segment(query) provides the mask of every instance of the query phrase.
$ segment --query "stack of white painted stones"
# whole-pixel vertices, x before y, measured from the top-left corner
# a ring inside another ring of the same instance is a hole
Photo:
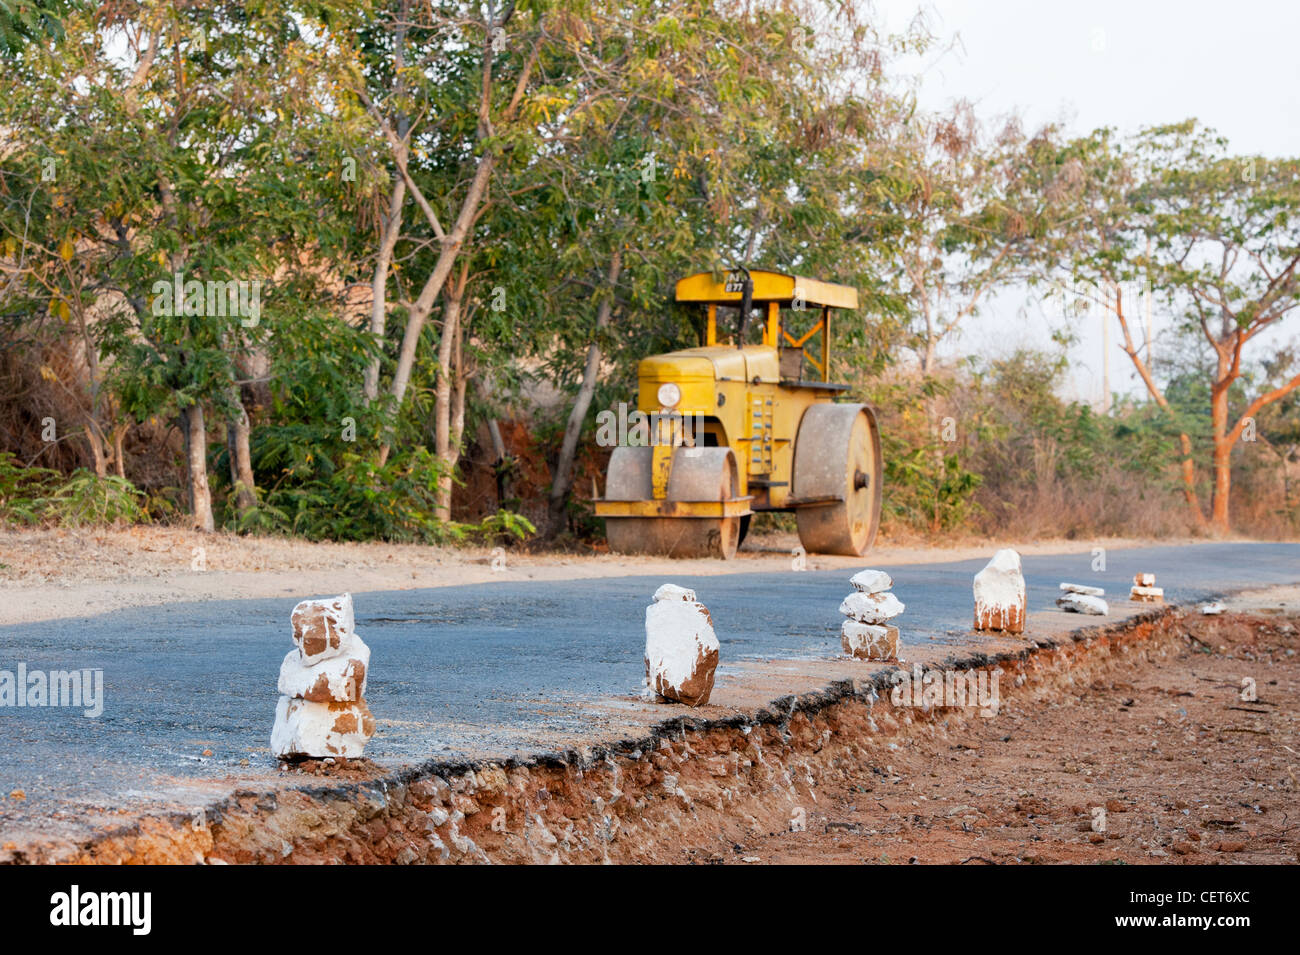
[[[841,628],[843,652],[857,659],[883,661],[897,661],[900,638],[899,629],[888,622],[905,612],[905,605],[889,592],[892,585],[892,578],[885,571],[870,569],[855,574],[850,580],[855,590],[842,601],[839,610],[847,618]]]
[[[1104,588],[1062,582],[1059,589],[1064,592],[1056,601],[1057,606],[1068,612],[1098,615],[1108,615],[1108,605],[1104,598]]]
[[[350,593],[338,597],[303,601],[294,608],[291,617],[294,647],[283,660],[278,681],[280,695],[271,740],[272,753],[278,758],[359,758],[376,725],[364,698],[370,654],[368,646],[354,633],[354,613]]]
[[[1020,555],[1013,549],[1003,549],[998,551],[986,566],[975,576],[973,585],[974,605],[974,629],[981,631],[994,631],[1019,634],[1024,631],[1027,599]]]
[[[720,648],[708,609],[697,601],[695,591],[666,583],[655,592],[652,604],[647,607],[645,619],[646,639],[645,659],[647,691],[661,702],[677,702],[693,707],[708,703],[713,687]]]
[[[1136,602],[1144,602],[1163,603],[1163,589],[1155,586],[1155,575],[1151,573],[1137,573],[1134,577],[1134,584],[1131,590],[1130,599]]]

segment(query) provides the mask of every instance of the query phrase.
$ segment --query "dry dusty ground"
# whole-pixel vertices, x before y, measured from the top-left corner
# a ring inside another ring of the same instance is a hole
[[[967,720],[945,734],[903,734],[894,749],[846,778],[822,787],[801,831],[779,831],[739,841],[727,852],[686,850],[683,858],[734,863],[1167,863],[1296,863],[1300,856],[1300,657],[1300,618],[1294,598],[1285,614],[1260,606],[1232,618],[1186,616],[1168,655],[1135,654],[1091,679],[1035,698],[1015,693],[996,718]],[[1093,807],[1105,808],[1104,834],[1092,831]],[[1242,700],[1242,679],[1255,679],[1257,700]]]
[[[789,568],[798,539],[793,535],[772,534],[750,539],[734,561],[627,558],[606,554],[525,553],[516,548],[446,547],[376,543],[316,543],[277,537],[243,537],[223,533],[207,535],[172,527],[143,526],[124,529],[0,530],[0,624],[26,622],[180,601],[412,589],[500,580],[567,579],[639,575],[712,574],[783,570]],[[1100,543],[1111,549],[1153,543],[1139,540],[1005,542],[968,539],[952,547],[880,545],[870,553],[873,564],[894,565],[974,558],[1013,544],[1022,554],[1088,552]],[[862,566],[860,559],[810,554],[806,559],[808,569]]]

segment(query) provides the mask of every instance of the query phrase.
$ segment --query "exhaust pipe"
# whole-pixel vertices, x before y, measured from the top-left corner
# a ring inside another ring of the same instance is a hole
[[[744,277],[742,288],[742,298],[740,306],[740,316],[738,324],[737,341],[737,347],[744,348],[744,340],[752,310],[753,283],[748,269],[743,266],[738,266],[731,271],[743,273]]]

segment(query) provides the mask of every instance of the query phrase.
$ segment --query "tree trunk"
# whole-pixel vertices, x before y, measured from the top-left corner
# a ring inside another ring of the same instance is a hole
[[[1115,314],[1120,324],[1123,340],[1123,349],[1129,357],[1153,400],[1170,418],[1176,421],[1176,414],[1156,382],[1149,365],[1143,361],[1134,344],[1126,316],[1121,309],[1116,309]],[[1208,525],[1196,491],[1196,477],[1190,437],[1184,432],[1180,432],[1179,437],[1182,458],[1180,467],[1183,481],[1183,494],[1190,513],[1197,528],[1204,530]]]
[[[924,411],[932,445],[931,455],[933,472],[932,477],[931,525],[930,532],[937,535],[942,527],[942,491],[946,469],[946,460],[943,449],[941,428],[938,411],[938,397],[933,394],[924,398]],[[929,376],[925,373],[922,380],[923,385]]]
[[[487,424],[494,455],[493,468],[495,474],[498,510],[502,510],[509,495],[508,480],[508,465],[505,447],[498,420],[490,417]]]
[[[241,515],[256,506],[255,480],[251,464],[250,439],[251,428],[249,419],[236,387],[231,397],[238,410],[227,422],[227,433],[230,469],[232,485],[235,490],[238,511]]]
[[[84,435],[91,454],[94,472],[99,479],[107,476],[107,460],[104,442],[97,423],[92,416],[88,414],[86,420],[86,426]]]
[[[1231,452],[1235,439],[1228,434],[1229,392],[1234,379],[1231,370],[1229,357],[1220,349],[1219,358],[1219,374],[1212,388],[1211,417],[1214,447],[1213,454],[1214,485],[1211,508],[1211,526],[1216,533],[1225,534],[1230,531],[1229,502],[1231,482]]]
[[[504,461],[506,454],[504,443],[501,433],[498,420],[495,418],[490,418],[487,423],[490,439],[492,443],[494,456],[493,464],[497,465]]]
[[[1291,445],[1281,457],[1281,471],[1284,510],[1288,514],[1292,514],[1294,509],[1293,498],[1292,461],[1300,462],[1300,445]]]
[[[474,223],[482,211],[489,183],[499,156],[489,150],[481,154],[452,229],[444,237],[431,209],[414,186],[408,183],[413,195],[420,204],[440,240],[440,253],[419,297],[410,309],[391,388],[394,415],[400,414],[423,327],[457,259]],[[484,49],[483,70],[476,135],[480,145],[495,132],[490,117],[493,87],[492,74],[492,32],[496,20],[490,20]],[[517,76],[513,93],[501,116],[502,123],[512,122],[524,97],[539,57],[540,45],[539,39],[533,46]],[[391,430],[382,442],[378,456],[379,466],[385,464],[391,451]]]
[[[387,284],[393,252],[401,232],[402,212],[407,190],[406,178],[400,175],[395,180],[390,198],[387,218],[383,222],[375,269],[372,281],[372,298],[370,332],[382,344],[386,328]],[[409,0],[402,0],[394,36],[394,51],[395,101],[402,102],[405,90],[405,45],[409,12]],[[374,402],[378,396],[381,356],[377,353],[364,370],[363,393],[367,402]],[[409,119],[402,112],[397,119],[397,153],[395,157],[400,169],[404,167],[407,154],[405,142],[409,129]]]
[[[207,444],[203,408],[197,403],[188,407],[183,413],[185,426],[190,507],[194,529],[209,533],[214,531],[214,523],[208,479],[206,459]]]
[[[444,469],[438,479],[435,500],[435,518],[441,521],[449,521],[453,471],[459,456],[459,440],[452,435],[453,423],[452,391],[453,366],[460,330],[460,319],[465,289],[468,279],[468,264],[462,264],[460,276],[448,283],[444,312],[444,322],[438,350],[438,372],[435,390],[436,406],[435,429],[435,452]],[[463,387],[458,380],[457,385],[463,402]]]
[[[463,365],[462,346],[465,323],[463,317],[457,329],[453,367],[454,380],[452,393],[449,450],[447,458],[448,470],[443,479],[445,483],[445,498],[442,486],[439,491],[444,503],[449,520],[452,491],[452,475],[457,464],[461,453],[465,419],[465,405],[469,375]]]
[[[1229,504],[1231,483],[1231,460],[1232,442],[1225,438],[1216,437],[1213,456],[1214,474],[1214,491],[1211,524],[1216,533],[1227,534],[1230,530]]]
[[[946,470],[946,457],[943,450],[942,433],[938,411],[938,396],[930,395],[924,399],[924,410],[932,443],[933,490],[930,533],[938,534],[942,527],[942,491]],[[925,348],[921,357],[922,386],[926,385],[933,375],[938,341],[927,308],[926,313],[927,336]]]
[[[125,480],[124,453],[124,440],[129,427],[124,424],[120,424],[115,427],[113,432],[114,466],[116,476]]]
[[[442,245],[442,249],[417,301],[411,306],[391,389],[394,403],[393,414],[400,413],[414,364],[419,341],[425,323],[457,259],[473,221],[477,215],[496,160],[490,153],[481,157],[454,226]],[[379,465],[386,463],[391,450],[391,433],[380,446]]]
[[[106,478],[108,458],[106,443],[100,421],[101,374],[97,349],[90,338],[84,310],[76,308],[76,316],[80,332],[84,358],[87,364],[91,405],[90,410],[84,413],[86,422],[85,436],[91,455],[94,472],[98,478]]]
[[[1187,433],[1180,433],[1179,437],[1182,456],[1181,469],[1183,484],[1183,495],[1197,527],[1204,529],[1207,523],[1196,492],[1196,478],[1191,439]]]
[[[606,280],[608,296],[602,300],[598,308],[593,339],[589,346],[580,387],[568,419],[549,497],[547,525],[543,534],[544,539],[554,539],[567,525],[567,504],[572,485],[572,472],[579,438],[592,401],[599,374],[602,353],[599,341],[600,333],[608,326],[612,313],[614,294],[621,271],[621,252],[616,250],[612,257]]]
[[[387,284],[393,252],[401,232],[402,208],[406,194],[406,184],[404,179],[397,177],[390,199],[388,215],[384,223],[372,284],[372,302],[369,331],[382,344],[386,328]],[[365,369],[363,389],[366,401],[377,400],[381,360],[380,354],[376,354]]]

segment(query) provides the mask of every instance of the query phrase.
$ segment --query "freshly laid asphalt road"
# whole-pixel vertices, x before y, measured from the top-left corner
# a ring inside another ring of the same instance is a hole
[[[300,595],[286,598],[186,603],[121,611],[96,617],[0,627],[0,670],[103,668],[104,712],[92,720],[77,710],[0,708],[0,801],[14,788],[28,794],[23,811],[36,813],[62,805],[118,807],[147,797],[160,777],[206,779],[276,770],[268,749],[280,662],[290,647],[289,613]],[[626,577],[565,582],[521,582],[354,594],[358,632],[373,650],[367,698],[380,726],[365,755],[389,767],[436,757],[505,756],[535,749],[539,726],[581,737],[596,705],[629,705],[642,686],[645,607],[662,578]],[[844,570],[676,577],[673,582],[693,587],[712,613],[722,646],[721,683],[731,662],[777,658],[826,660],[840,655],[838,604],[850,588]],[[1300,582],[1300,544],[1210,543],[1107,551],[1105,572],[1093,572],[1091,553],[1024,558],[1030,612],[1052,610],[1061,580],[1106,587],[1108,597],[1124,600],[1135,571],[1153,571],[1169,602],[1184,603],[1244,588]],[[908,607],[900,621],[905,644],[971,639],[971,578],[985,560],[892,567],[895,593]],[[1100,617],[1072,617],[1079,627],[1104,622]]]

